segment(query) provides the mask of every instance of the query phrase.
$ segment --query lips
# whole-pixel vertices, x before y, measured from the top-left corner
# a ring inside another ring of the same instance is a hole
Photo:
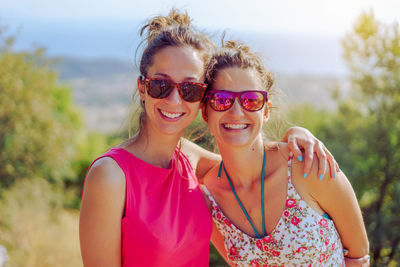
[[[224,127],[222,128],[229,130],[241,130],[245,129],[249,127],[249,124],[235,123],[225,123],[221,125]]]

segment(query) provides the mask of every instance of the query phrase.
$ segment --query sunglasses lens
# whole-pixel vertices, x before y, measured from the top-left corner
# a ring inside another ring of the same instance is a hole
[[[217,92],[212,95],[211,96],[209,101],[210,105],[214,110],[219,111],[223,111],[227,110],[232,106],[234,99],[232,95],[228,92]]]
[[[244,108],[249,111],[255,111],[259,110],[263,107],[264,103],[264,96],[262,93],[258,92],[246,92],[241,95],[240,100]]]
[[[149,81],[148,88],[148,92],[151,97],[160,99],[168,96],[174,87],[173,86],[168,80],[157,79],[153,79]]]
[[[205,89],[202,85],[194,83],[183,83],[181,86],[182,97],[185,101],[190,102],[196,102],[201,100],[203,96]]]

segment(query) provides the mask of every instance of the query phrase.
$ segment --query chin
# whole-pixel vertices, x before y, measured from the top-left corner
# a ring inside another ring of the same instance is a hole
[[[227,146],[236,148],[240,148],[250,146],[252,142],[251,141],[251,140],[239,138],[224,138],[217,143],[219,143],[223,146]]]
[[[163,126],[158,128],[161,133],[165,135],[170,135],[172,136],[179,135],[179,137],[181,136],[184,130],[184,128],[170,127],[166,126],[168,127]]]

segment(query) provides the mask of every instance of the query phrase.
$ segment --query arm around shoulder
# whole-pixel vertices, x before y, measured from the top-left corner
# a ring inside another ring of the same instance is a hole
[[[189,160],[192,166],[195,171],[197,179],[201,181],[204,177],[221,159],[220,155],[209,151],[205,149],[186,139],[182,139],[184,140],[181,150]]]
[[[87,174],[82,199],[79,227],[80,243],[83,262],[85,267],[89,267],[94,266],[99,267],[103,266],[116,267],[121,267],[121,221],[123,214],[125,199],[125,176],[123,172],[116,162],[112,158],[106,157],[98,160],[93,164]]]

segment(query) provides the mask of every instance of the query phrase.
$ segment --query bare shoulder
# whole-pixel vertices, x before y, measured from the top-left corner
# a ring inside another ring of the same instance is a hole
[[[221,160],[220,155],[209,151],[190,141],[186,139],[183,139],[181,150],[188,159],[196,173],[197,178],[201,181],[211,168]]]
[[[202,182],[204,183],[200,186],[203,196],[206,202],[209,209],[210,211],[212,207],[212,205],[208,195],[205,191],[206,189],[212,196],[216,189],[217,190],[218,183],[216,182],[218,178],[217,179],[218,171],[218,166],[216,163],[206,174],[203,178]]]
[[[272,142],[274,143],[269,143],[265,145],[266,152],[267,158],[269,158],[273,160],[274,165],[280,166],[284,165],[287,166],[287,162],[290,155],[290,151],[288,147],[287,143],[279,142]]]
[[[293,179],[296,184],[301,184],[302,187],[307,190],[308,193],[315,196],[318,193],[322,192],[337,184],[338,180],[330,178],[329,169],[326,169],[324,175],[321,177],[318,176],[318,158],[314,156],[310,173],[304,174],[303,169],[304,171],[304,163],[297,160],[293,159],[294,164],[292,164],[292,175]],[[346,179],[344,175],[345,180]]]
[[[109,157],[105,157],[99,159],[95,161],[89,170],[86,177],[85,184],[85,192],[88,187],[92,190],[109,191],[113,191],[117,193],[125,190],[125,175],[124,173],[115,160]]]
[[[219,164],[217,163],[215,163],[204,176],[203,181],[203,182],[209,190],[219,186],[220,183],[217,182],[218,178],[217,175],[218,177]]]

